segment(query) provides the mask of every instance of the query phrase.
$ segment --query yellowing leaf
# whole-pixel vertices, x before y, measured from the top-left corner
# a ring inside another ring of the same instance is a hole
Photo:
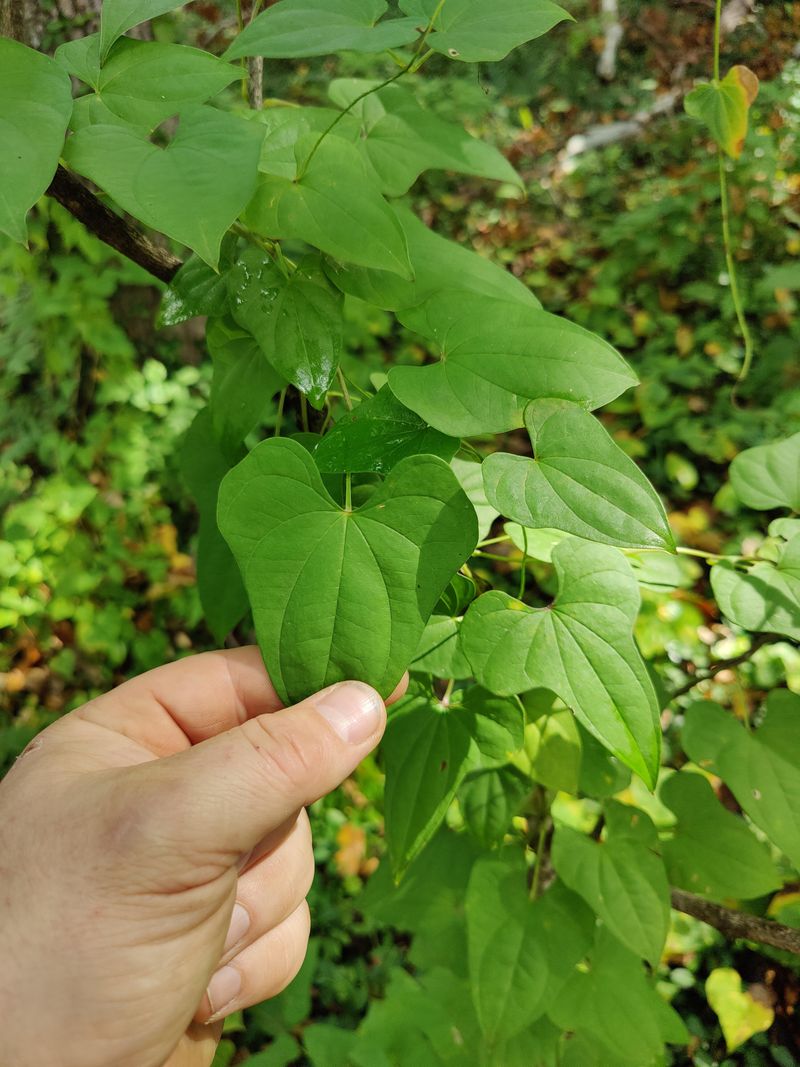
[[[743,991],[740,975],[733,968],[717,968],[711,972],[705,986],[708,1002],[719,1018],[728,1051],[733,1051],[755,1034],[765,1031],[772,1025],[774,1014],[772,1009],[754,999],[747,991]]]
[[[738,65],[733,67],[721,81],[699,85],[687,95],[684,101],[685,112],[705,125],[720,148],[733,158],[741,156],[748,125],[748,110],[758,94],[758,78],[746,66]]]

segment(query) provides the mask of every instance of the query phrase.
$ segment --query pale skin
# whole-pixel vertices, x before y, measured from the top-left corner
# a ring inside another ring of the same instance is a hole
[[[336,787],[378,743],[385,726],[385,705],[374,689],[346,681],[285,710],[269,681],[256,648],[201,654],[151,671],[65,716],[34,740],[0,786],[0,1063],[23,1067],[203,1067],[211,1064],[225,1015],[278,994],[303,964],[309,932],[308,892],[315,871],[306,806]]]

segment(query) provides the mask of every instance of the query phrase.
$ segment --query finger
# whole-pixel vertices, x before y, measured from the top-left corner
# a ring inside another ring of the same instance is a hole
[[[196,1021],[215,1021],[234,1012],[261,1002],[280,993],[293,979],[302,965],[307,950],[310,927],[310,916],[307,903],[303,901],[299,907],[277,927],[265,934],[234,957],[231,962],[216,971],[211,979],[205,996],[195,1016]]]
[[[231,865],[287,820],[340,784],[378,743],[386,723],[385,705],[376,691],[360,682],[342,682],[292,707],[250,719],[241,725],[173,756],[126,769],[124,781],[116,779],[117,802],[136,811],[136,832],[150,856],[157,841],[191,864],[200,856],[206,864],[212,857],[225,866]]]
[[[298,817],[290,833],[280,845],[245,871],[238,879],[236,899],[220,964],[224,965],[234,956],[270,930],[277,927],[298,908],[309,892],[315,871],[311,832],[308,816],[303,809]]]
[[[169,755],[235,727],[250,718],[280,709],[283,705],[270,681],[259,650],[255,645],[240,648],[198,654],[155,669],[133,679],[90,702],[75,713],[85,719],[113,729],[143,745],[156,756]],[[406,673],[386,702],[390,704],[403,696],[409,679]]]

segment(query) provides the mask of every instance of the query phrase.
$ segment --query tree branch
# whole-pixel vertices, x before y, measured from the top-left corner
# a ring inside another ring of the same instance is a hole
[[[709,680],[721,671],[739,666],[753,656],[755,652],[766,645],[780,642],[785,639],[781,635],[773,634],[759,634],[753,641],[749,649],[737,656],[710,664],[707,670],[701,675],[694,676],[688,681],[670,694],[667,703],[670,703],[678,697],[688,692],[700,683]]]
[[[181,265],[181,261],[167,250],[154,244],[141,232],[105,205],[75,176],[59,164],[47,194],[54,198],[101,240],[133,261],[164,282],[170,282]]]
[[[725,907],[688,892],[672,888],[671,893],[671,903],[673,908],[700,920],[715,928],[728,938],[735,939],[746,939],[789,952],[800,954],[800,929],[795,929],[773,921]]]

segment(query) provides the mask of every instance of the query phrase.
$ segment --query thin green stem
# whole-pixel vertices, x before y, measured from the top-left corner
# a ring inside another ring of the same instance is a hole
[[[279,396],[278,406],[276,418],[276,424],[274,434],[275,437],[279,437],[281,433],[281,428],[284,408],[288,387],[285,387],[281,392]]]
[[[440,702],[444,707],[448,707],[455,683],[455,678],[450,678],[447,682],[445,690],[440,701]]]
[[[737,380],[737,384],[745,380],[750,372],[753,356],[753,341],[746,318],[733,253],[733,245],[730,228],[730,206],[724,157],[722,149],[718,146],[717,150],[722,233],[726,264],[731,294],[738,326],[744,346],[744,354],[741,368]],[[715,7],[713,54],[713,77],[715,87],[720,83],[720,47],[722,0],[716,0]]]
[[[342,392],[342,396],[344,400],[346,408],[351,411],[353,407],[352,402],[344,374],[340,365],[337,369],[337,376]]]
[[[345,475],[345,509],[348,513],[352,511],[352,474],[348,471]]]
[[[479,451],[469,442],[461,439],[460,449],[477,458],[478,462],[482,462],[483,457]]]
[[[715,82],[719,82],[720,70],[720,33],[722,5],[722,0],[716,0],[715,11],[714,38],[714,44],[713,75]]]
[[[509,535],[506,534],[499,536],[482,541],[478,543],[477,548],[480,549],[498,543],[509,541],[510,539]]]
[[[527,570],[526,566],[528,557],[527,552],[527,531],[523,526],[523,554],[521,562],[520,582],[519,586],[518,599],[522,600],[524,596],[526,586]]]
[[[538,897],[543,862],[543,856],[546,836],[548,825],[547,813],[543,813],[540,824],[536,847],[536,860],[530,892],[530,899],[535,901]]]
[[[473,557],[477,557],[487,559],[498,561],[511,565],[521,565],[521,561],[512,557],[484,552],[476,549],[472,554]]]
[[[352,100],[321,133],[315,142],[307,158],[299,169],[295,180],[299,182],[305,174],[311,162],[321,143],[342,119],[361,101],[366,97],[383,89],[408,73],[419,69],[429,57],[431,50],[422,56],[420,54],[431,31],[443,7],[445,0],[439,1],[423,33],[411,58],[405,66],[392,76],[362,93]]]

